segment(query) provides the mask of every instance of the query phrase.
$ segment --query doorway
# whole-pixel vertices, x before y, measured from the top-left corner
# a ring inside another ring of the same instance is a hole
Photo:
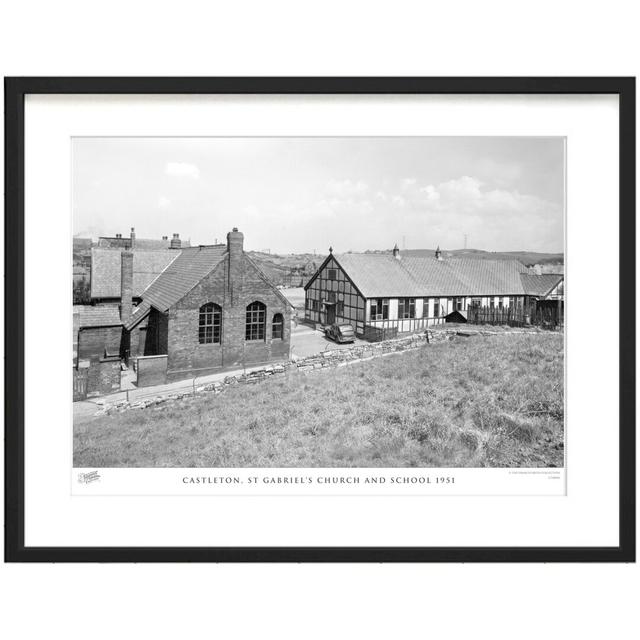
[[[332,304],[327,304],[326,307],[326,324],[331,325],[335,322],[335,305],[334,303]]]

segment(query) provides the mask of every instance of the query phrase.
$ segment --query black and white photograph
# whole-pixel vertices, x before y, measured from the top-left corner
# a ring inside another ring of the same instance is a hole
[[[565,467],[565,220],[566,140],[563,136],[217,137],[78,137],[71,139],[73,267],[73,467],[85,469],[118,468],[386,468],[481,468],[556,469]]]
[[[82,4],[24,2],[3,4],[1,46],[4,81],[4,551],[0,571],[3,637],[78,640],[197,638],[305,640],[433,637],[511,640],[626,637],[637,624],[637,258],[637,8],[630,2],[514,4],[504,0],[382,3],[216,2]]]

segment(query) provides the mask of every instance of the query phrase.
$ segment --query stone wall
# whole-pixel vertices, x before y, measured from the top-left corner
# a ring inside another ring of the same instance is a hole
[[[306,374],[343,366],[386,355],[425,347],[429,344],[440,343],[459,338],[468,338],[474,336],[533,334],[545,333],[536,329],[487,328],[469,329],[464,326],[460,328],[440,328],[430,329],[424,332],[386,341],[352,346],[348,348],[329,350],[303,358],[294,358],[266,366],[241,375],[230,375],[221,380],[170,393],[129,402],[122,400],[111,405],[104,404],[95,415],[103,415],[108,412],[142,408],[192,396],[196,393],[221,392],[236,385],[250,385],[262,383],[272,377],[294,372]]]

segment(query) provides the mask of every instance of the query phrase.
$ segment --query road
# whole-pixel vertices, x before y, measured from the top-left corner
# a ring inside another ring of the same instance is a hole
[[[339,344],[325,337],[324,332],[314,329],[307,325],[299,325],[296,327],[292,328],[291,347],[291,351],[292,355],[302,358],[324,351],[348,348],[352,346],[361,344],[365,345],[370,343],[360,339],[356,339],[355,343]]]

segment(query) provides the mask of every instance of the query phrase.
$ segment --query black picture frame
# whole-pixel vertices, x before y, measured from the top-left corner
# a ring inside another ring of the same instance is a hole
[[[635,307],[635,78],[629,77],[359,77],[47,77],[5,78],[5,495],[5,561],[12,562],[635,562],[635,324],[624,311]],[[619,546],[612,547],[186,547],[26,547],[24,539],[24,298],[24,153],[25,149],[24,102],[26,94],[525,94],[615,94],[619,97],[620,283],[619,349],[620,401],[619,440]]]

